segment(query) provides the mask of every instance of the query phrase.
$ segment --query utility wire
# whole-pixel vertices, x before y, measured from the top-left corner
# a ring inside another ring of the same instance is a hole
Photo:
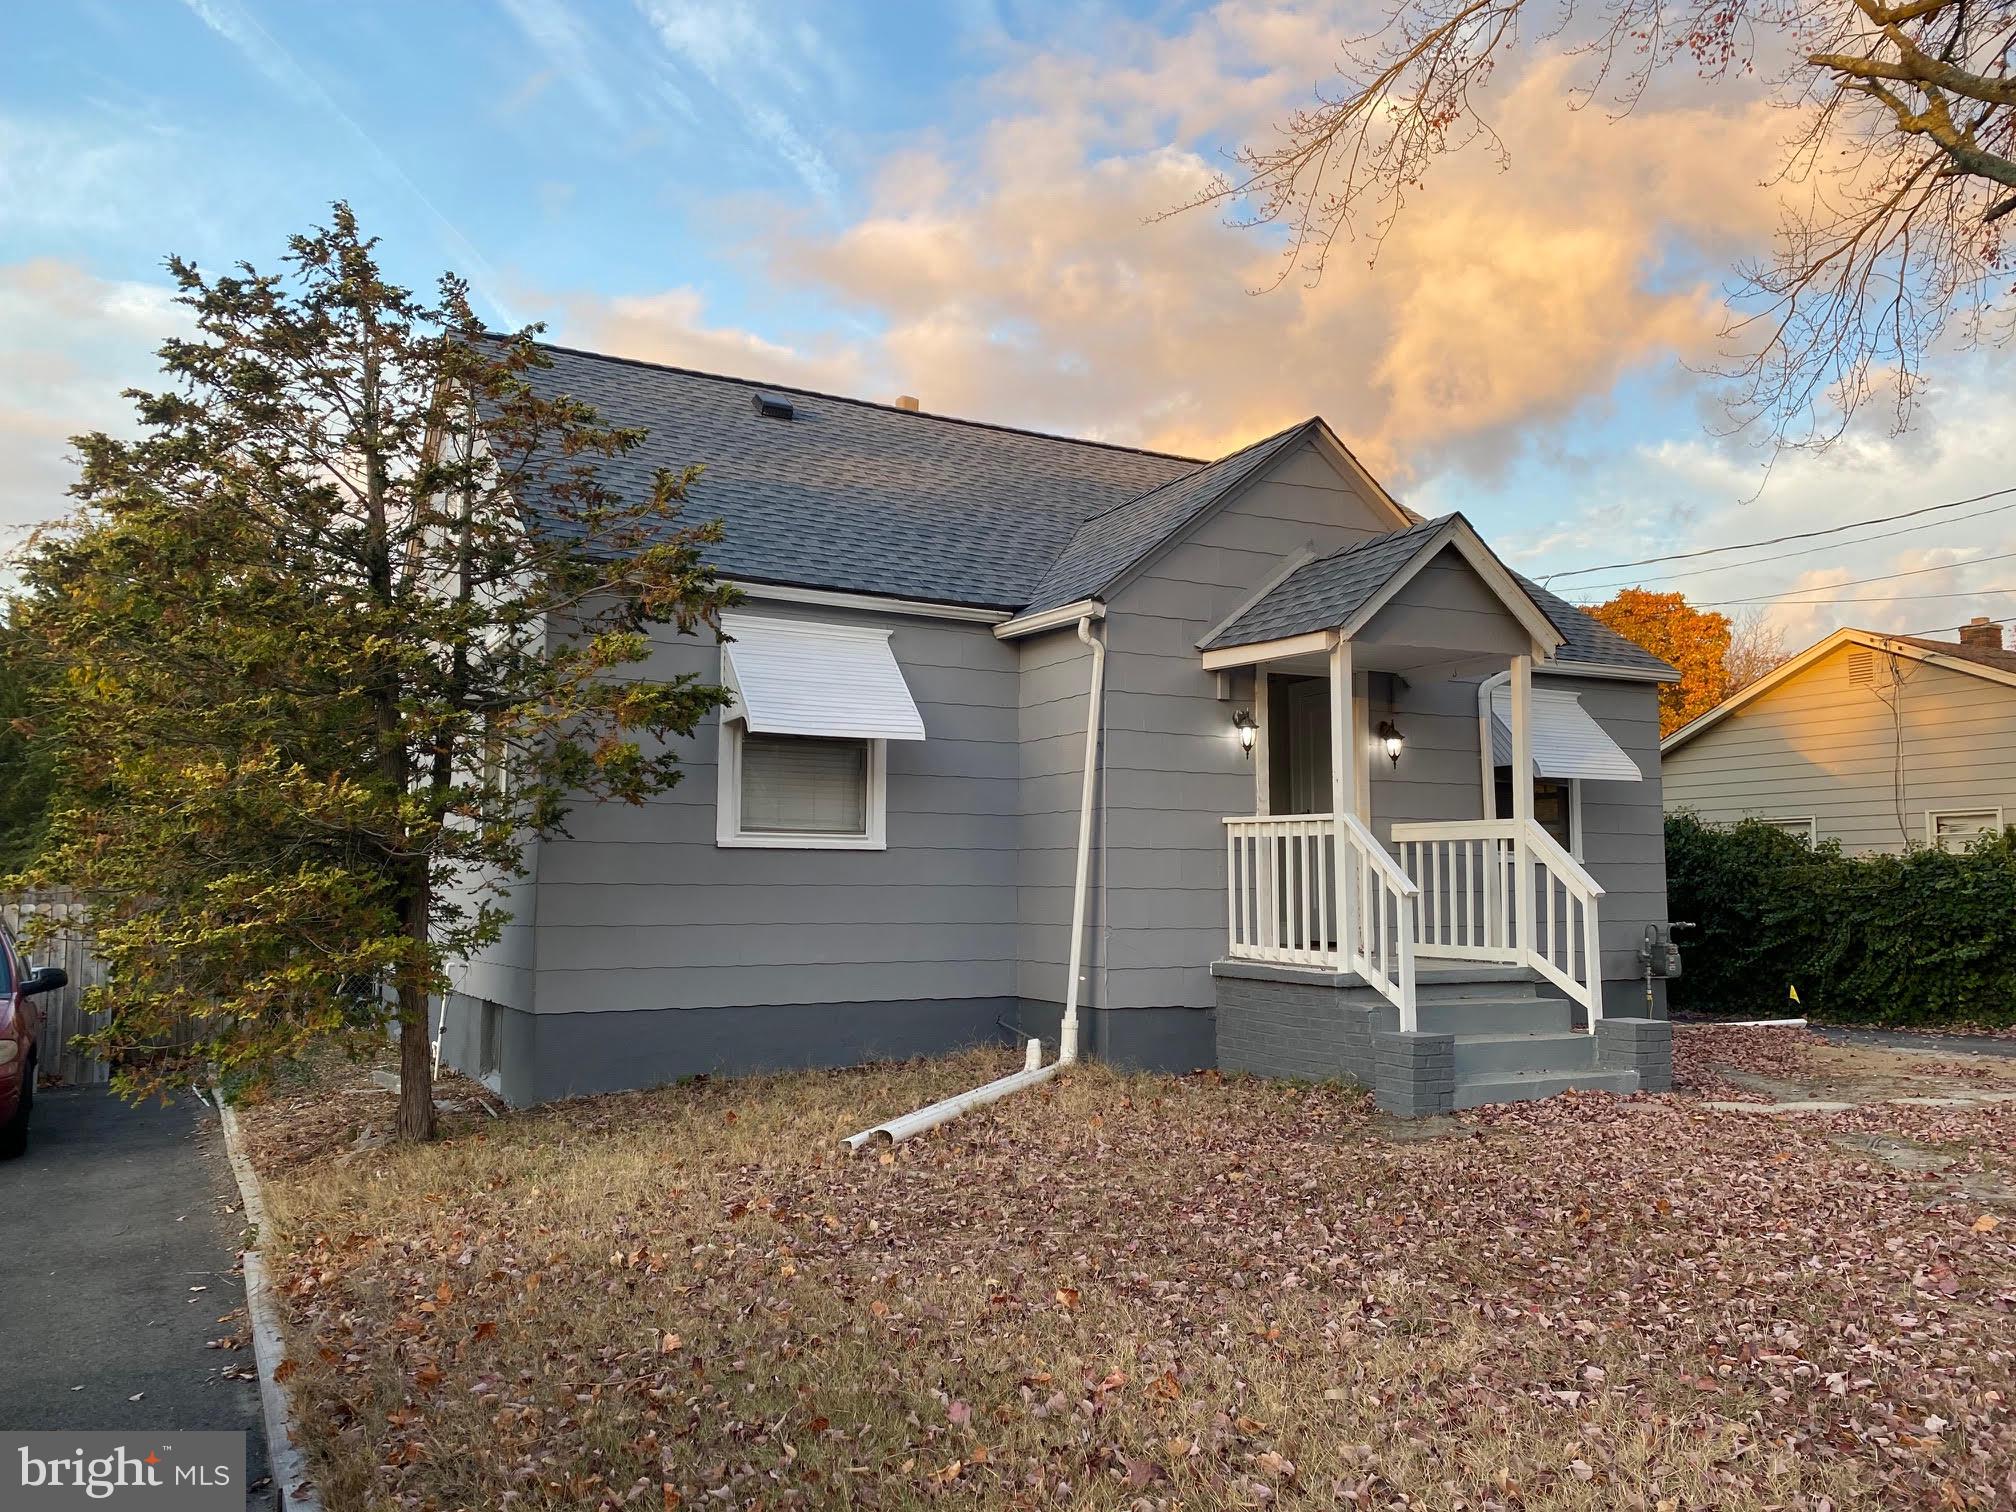
[[[1595,585],[1570,585],[1571,591],[1596,592],[1640,586],[1648,582],[1657,583],[1740,569],[1828,551],[1834,551],[1904,535],[1916,535],[1929,526],[1913,526],[1844,542],[1837,542],[1764,557],[1642,578]],[[2016,503],[2007,503],[1973,513],[1934,523],[1935,527],[1958,523],[2016,509]]]
[[[1551,573],[1541,580],[1545,585],[1554,579],[1680,560],[1690,560],[1705,556],[1833,535],[1871,525],[1884,524],[2015,494],[2016,485],[1949,502],[1811,531],[1792,533],[1754,541]]]
[[[1787,601],[1788,594],[1864,585],[1959,569],[1999,561],[2016,559],[2016,551],[1993,556],[1973,558],[1963,561],[1846,581],[1836,584],[1823,584],[1785,590],[1778,594],[1720,601],[1699,601],[1694,607],[1713,607],[1731,604],[1765,603]],[[1930,594],[1925,597],[1950,597],[1958,594]],[[1826,602],[1826,600],[1806,600],[1801,602]],[[1593,607],[1586,603],[1582,607]]]
[[[1841,599],[1741,599],[1706,602],[1691,607],[1722,607],[1761,604],[1774,606],[1785,605],[1827,606],[1837,604],[1890,603],[1905,603],[1954,598],[1969,598],[2016,593],[2016,585],[1989,588],[1956,590],[1949,592],[1880,596],[1864,596]]]

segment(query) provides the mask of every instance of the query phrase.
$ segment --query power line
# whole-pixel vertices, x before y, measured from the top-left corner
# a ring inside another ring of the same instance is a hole
[[[1833,543],[1765,557],[1637,579],[1596,585],[1572,585],[1572,591],[1594,592],[1640,586],[1647,582],[1667,582],[1714,573],[1746,568],[1832,550],[1836,550],[1905,535],[1918,534],[1924,527],[1909,527],[1900,530],[1884,532],[1853,541]],[[1938,526],[1954,524],[2016,509],[2015,502],[1934,523]]]
[[[1992,562],[2016,559],[2016,551],[1957,562],[1846,581],[1785,590],[1779,594],[1719,601],[1700,601],[1693,607],[1716,607],[1735,604],[1746,604],[1788,601],[1785,596],[1793,593],[1864,585],[1976,566]],[[1945,597],[1962,596],[1957,593],[1922,595],[1926,597]],[[1826,602],[1826,600],[1804,600],[1799,602]],[[1594,605],[1584,604],[1585,609]]]
[[[1872,525],[1884,524],[2015,494],[2016,485],[1949,502],[1812,531],[1792,533],[1748,542],[1551,573],[1542,579],[1543,584],[1551,583],[1554,579],[1702,557],[1726,552],[1745,550],[1832,535]]]
[[[2016,585],[1978,589],[1966,589],[1943,592],[1882,596],[1863,596],[1840,599],[1743,599],[1716,601],[1692,607],[1723,607],[1759,604],[1774,606],[1785,605],[1826,606],[1842,604],[1916,602],[1956,598],[1972,598],[1992,595],[2016,593]]]

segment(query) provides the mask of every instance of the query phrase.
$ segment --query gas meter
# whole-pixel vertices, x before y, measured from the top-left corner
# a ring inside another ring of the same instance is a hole
[[[1650,1017],[1655,1003],[1652,984],[1654,976],[1670,980],[1682,975],[1682,962],[1679,946],[1674,938],[1678,933],[1695,928],[1694,923],[1674,921],[1665,926],[1654,923],[1646,925],[1637,953],[1644,973],[1646,1012]]]

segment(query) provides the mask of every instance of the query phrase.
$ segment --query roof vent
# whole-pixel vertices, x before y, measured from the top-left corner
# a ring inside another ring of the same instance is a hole
[[[904,394],[897,397],[894,404],[898,409],[910,412],[919,412],[920,404],[916,396]]]
[[[752,404],[757,414],[763,417],[788,421],[794,417],[795,410],[791,401],[782,397],[760,392],[752,393]]]

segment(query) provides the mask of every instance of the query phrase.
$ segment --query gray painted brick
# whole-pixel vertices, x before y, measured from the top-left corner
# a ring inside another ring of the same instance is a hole
[[[1446,1034],[1381,1032],[1374,1037],[1377,1066],[1374,1090],[1378,1107],[1397,1116],[1416,1117],[1448,1112],[1453,1105],[1455,1081],[1453,1065],[1454,1037]]]
[[[1596,1027],[1599,1065],[1607,1068],[1630,1069],[1638,1072],[1641,1090],[1652,1092],[1670,1091],[1672,1087],[1672,1027],[1669,1021],[1661,1019],[1606,1017],[1598,1020]]]

